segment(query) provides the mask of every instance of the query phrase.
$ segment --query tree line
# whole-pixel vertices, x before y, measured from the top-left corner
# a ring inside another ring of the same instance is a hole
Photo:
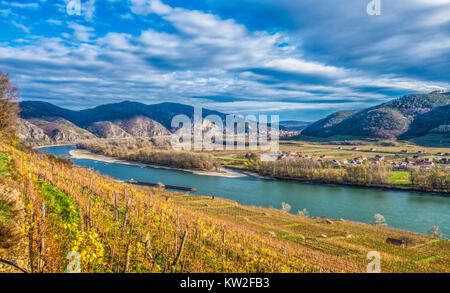
[[[296,178],[324,183],[337,184],[373,185],[380,185],[387,184],[388,180],[391,175],[391,167],[386,165],[368,163],[360,165],[349,166],[345,168],[334,168],[330,161],[320,162],[304,158],[295,158],[295,159],[271,161],[252,161],[247,166],[262,175],[267,176],[277,177]]]
[[[350,184],[366,186],[393,186],[389,180],[392,174],[392,167],[387,163],[376,164],[367,160],[364,164],[335,168],[330,161],[323,161],[321,162],[305,158],[300,158],[286,159],[274,161],[260,161],[258,156],[250,157],[245,167],[262,175],[280,178],[294,178],[309,181],[331,184]],[[450,173],[448,169],[410,169],[409,174],[411,184],[406,186],[427,191],[450,192]]]
[[[207,154],[184,151],[178,151],[167,149],[161,149],[155,148],[154,144],[149,140],[145,139],[125,139],[118,140],[96,139],[77,143],[77,147],[88,150],[94,153],[129,161],[165,166],[177,168],[210,171],[218,171],[220,167],[220,163],[214,159],[211,155]]]

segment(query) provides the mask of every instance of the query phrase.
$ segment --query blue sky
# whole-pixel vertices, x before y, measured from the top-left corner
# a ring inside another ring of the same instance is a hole
[[[0,0],[0,67],[21,89],[22,100],[45,100],[64,107],[77,109],[126,100],[133,100],[149,104],[165,101],[197,105],[230,113],[251,114],[259,113],[280,114],[280,120],[316,120],[337,110],[362,108],[381,103],[407,93],[421,93],[450,87],[450,0],[381,0],[381,16],[368,16],[366,9],[369,0],[81,0],[81,15],[68,15],[65,5],[72,0]]]

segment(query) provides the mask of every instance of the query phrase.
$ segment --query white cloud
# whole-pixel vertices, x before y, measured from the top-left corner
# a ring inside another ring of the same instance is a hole
[[[319,58],[312,60],[300,53],[303,48],[292,45],[285,33],[270,33],[263,31],[250,31],[243,25],[232,19],[223,19],[217,15],[200,11],[171,7],[159,1],[145,1],[133,0],[132,12],[141,15],[156,14],[176,28],[167,32],[160,32],[153,26],[138,33],[111,32],[97,37],[93,22],[91,27],[72,22],[67,25],[74,32],[70,35],[65,32],[61,35],[65,39],[37,37],[13,46],[1,45],[0,50],[0,65],[22,88],[24,98],[40,98],[45,92],[45,97],[53,100],[70,98],[71,102],[84,103],[86,107],[121,100],[137,100],[148,103],[157,102],[163,100],[190,103],[195,100],[207,104],[211,107],[233,111],[255,109],[267,111],[301,109],[339,108],[346,99],[346,107],[363,107],[368,99],[372,101],[383,101],[387,98],[381,93],[361,90],[365,88],[376,88],[409,91],[429,91],[436,88],[448,87],[448,84],[424,81],[395,74],[389,76],[342,66],[336,66]],[[440,43],[431,38],[409,48],[403,48],[408,41],[407,32],[373,43],[374,51],[365,52],[370,58],[363,60],[369,64],[383,61],[384,54],[376,55],[371,53],[401,49],[405,52],[416,53],[448,50],[445,36]],[[235,101],[225,104],[211,102],[216,97],[227,97]],[[290,79],[279,73],[289,73],[294,77]],[[313,103],[326,99],[326,103]],[[137,20],[142,17],[129,15]],[[57,25],[58,21],[47,20]]]
[[[94,17],[94,15],[96,8],[95,4],[96,0],[84,0],[86,1],[82,2],[82,13],[87,21],[91,21]]]
[[[415,3],[419,5],[426,6],[437,6],[446,5],[450,4],[450,0],[412,0],[411,2]]]
[[[11,10],[9,9],[0,9],[0,15],[4,17],[7,17],[11,14]]]
[[[50,19],[46,20],[46,22],[52,24],[57,25],[59,26],[63,24],[64,23],[60,20],[53,19]]]
[[[74,30],[74,37],[78,40],[82,42],[87,42],[91,39],[90,38],[94,36],[94,33],[91,33],[95,30],[93,28],[81,25],[77,23],[71,22],[69,22],[67,26],[73,30]]]
[[[151,13],[155,13],[161,15],[169,13],[173,10],[170,6],[164,4],[159,0],[131,0],[132,5],[131,8],[132,12],[136,14],[143,15],[147,15]]]
[[[26,33],[30,33],[30,29],[24,25],[17,22],[13,20],[11,20],[11,24],[18,28],[22,30]]]
[[[283,59],[277,59],[270,61],[265,64],[265,67],[272,69],[297,73],[306,74],[316,74],[320,75],[336,77],[344,75],[345,71],[343,69],[332,66],[329,66],[318,63],[299,59],[300,58],[285,58]]]
[[[39,7],[39,3],[22,3],[16,2],[2,1],[3,6],[4,5],[7,5],[12,7],[25,9],[28,8],[32,8],[34,9]]]

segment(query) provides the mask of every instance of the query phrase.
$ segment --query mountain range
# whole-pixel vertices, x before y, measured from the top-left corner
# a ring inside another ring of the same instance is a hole
[[[406,95],[402,97],[370,108],[359,110],[349,110],[336,112],[312,124],[304,130],[301,135],[306,136],[332,139],[337,136],[345,136],[354,138],[379,140],[386,139],[412,139],[431,134],[437,134],[450,136],[450,92],[439,92],[435,91],[428,94],[416,94]]]
[[[169,135],[176,129],[172,129],[171,124],[172,118],[177,115],[182,114],[192,118],[194,114],[194,107],[177,103],[164,103],[148,105],[136,102],[125,101],[120,103],[108,104],[85,110],[75,111],[62,108],[47,102],[37,101],[24,101],[20,103],[21,110],[19,128],[19,137],[25,142],[31,144],[71,143],[81,140],[93,138],[119,138],[165,136]],[[450,93],[433,92],[428,94],[417,94],[407,95],[367,109],[338,111],[314,123],[298,121],[286,121],[280,122],[280,131],[302,131],[300,138],[313,137],[329,140],[334,140],[338,137],[379,140],[386,139],[412,139],[432,134],[450,137]],[[225,122],[226,114],[214,110],[202,109],[203,118],[213,114],[219,116]],[[203,130],[212,129],[214,125],[205,119],[202,126]],[[258,123],[250,122],[245,127],[255,127]]]
[[[194,107],[176,103],[164,103],[148,105],[140,103],[127,101],[119,103],[102,105],[91,109],[76,111],[65,109],[49,103],[40,101],[22,101],[20,105],[19,137],[25,142],[34,144],[55,142],[60,143],[74,142],[79,140],[93,138],[118,138],[159,136],[170,135],[172,118],[177,115],[184,114],[192,118],[194,114]],[[224,119],[227,114],[202,108],[203,119],[208,115],[215,114]]]

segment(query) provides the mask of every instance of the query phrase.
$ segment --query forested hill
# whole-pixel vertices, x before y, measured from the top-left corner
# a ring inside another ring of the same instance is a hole
[[[437,133],[443,135],[450,135],[450,92],[443,93],[437,92],[433,92],[428,94],[418,94],[406,95],[401,98],[396,99],[371,108],[356,111],[343,111],[337,112],[311,125],[303,131],[302,135],[316,137],[328,138],[337,135],[376,139],[390,139],[395,138],[406,139],[433,133]]]

